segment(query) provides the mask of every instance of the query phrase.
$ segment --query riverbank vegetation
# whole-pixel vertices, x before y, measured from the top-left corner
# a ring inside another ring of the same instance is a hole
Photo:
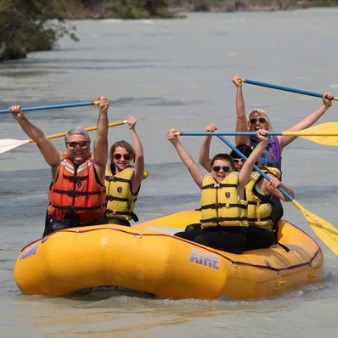
[[[0,61],[26,57],[29,52],[41,50],[51,50],[55,42],[62,37],[66,35],[76,41],[76,27],[69,25],[69,21],[73,19],[88,19],[119,18],[124,19],[157,18],[174,18],[183,17],[182,13],[197,11],[225,11],[223,12],[262,10],[270,11],[275,10],[287,10],[317,6],[338,6],[338,0],[28,0],[0,0]]]

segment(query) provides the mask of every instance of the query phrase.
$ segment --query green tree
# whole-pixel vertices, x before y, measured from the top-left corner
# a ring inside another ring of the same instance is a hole
[[[106,15],[109,17],[116,17],[126,19],[151,18],[152,17],[170,17],[174,16],[169,12],[169,6],[170,0],[103,0],[103,5],[106,11]]]
[[[65,9],[66,1],[62,0],[0,0],[0,60],[19,58],[26,57],[29,52],[39,50],[46,50],[51,49],[54,43],[61,37],[68,34],[72,39],[77,39],[74,33],[75,27],[68,27],[62,19],[61,12]]]

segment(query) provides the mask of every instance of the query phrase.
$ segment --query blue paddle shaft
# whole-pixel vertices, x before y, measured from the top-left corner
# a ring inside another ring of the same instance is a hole
[[[230,142],[224,137],[220,136],[217,137],[221,140],[226,144],[242,158],[247,161],[247,157]],[[253,165],[254,169],[258,172],[266,179],[271,182],[271,178],[262,170],[256,165]],[[291,202],[293,199],[293,197],[285,191],[282,187],[278,187],[278,190],[283,193],[283,195],[289,199]]]
[[[42,106],[30,107],[22,108],[22,111],[26,111],[43,110],[51,109],[64,108],[77,107],[84,106],[93,105],[96,103],[93,101],[89,101],[87,102],[72,103],[64,104],[48,105]],[[0,113],[11,113],[11,110],[7,109],[3,109],[5,110],[0,110]]]
[[[256,81],[247,79],[243,79],[244,82],[250,84],[265,87],[281,90],[291,92],[302,94],[306,95],[311,96],[322,98],[323,94],[318,93],[314,92],[297,89],[293,88],[276,85],[271,84],[263,82]]]
[[[234,136],[238,135],[247,136],[253,136],[257,135],[257,132],[252,132],[249,131],[245,132],[178,132],[180,136]],[[267,135],[270,136],[282,136],[283,134],[283,132],[275,132],[269,131]]]

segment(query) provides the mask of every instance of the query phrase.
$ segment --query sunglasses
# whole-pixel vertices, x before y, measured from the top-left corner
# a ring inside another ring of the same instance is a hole
[[[114,154],[114,158],[117,160],[120,160],[123,156],[123,159],[129,161],[131,159],[131,155],[129,154],[122,154],[116,153],[118,154]]]
[[[238,164],[243,163],[246,161],[242,158],[234,158],[233,160],[235,164]]]
[[[251,124],[256,124],[257,122],[261,123],[265,123],[266,121],[267,120],[263,117],[258,117],[260,118],[251,118],[250,121]]]
[[[222,168],[222,171],[226,173],[230,171],[230,167],[228,166],[214,166],[213,165],[212,170],[217,173],[218,171],[219,173]]]
[[[84,147],[88,145],[89,143],[89,141],[80,141],[78,142],[66,142],[66,146],[67,145],[72,148],[75,148],[77,146]]]

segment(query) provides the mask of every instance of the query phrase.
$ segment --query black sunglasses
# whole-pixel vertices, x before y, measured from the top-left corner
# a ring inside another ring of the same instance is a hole
[[[235,164],[243,163],[246,161],[242,158],[234,158],[233,160]]]
[[[77,146],[84,147],[88,145],[89,143],[89,141],[80,141],[78,142],[66,142],[66,146],[67,145],[72,148],[75,148]]]
[[[214,166],[213,165],[212,170],[217,173],[218,171],[219,173],[222,168],[222,171],[226,173],[230,171],[230,167],[228,166]]]
[[[258,120],[259,123],[265,123],[266,121],[267,120],[263,117],[258,117],[260,118],[251,118],[250,121],[251,124],[256,124]]]
[[[129,161],[131,159],[131,155],[129,154],[122,154],[116,153],[115,155],[114,153],[114,157],[116,160],[120,160],[123,156],[123,159]]]

